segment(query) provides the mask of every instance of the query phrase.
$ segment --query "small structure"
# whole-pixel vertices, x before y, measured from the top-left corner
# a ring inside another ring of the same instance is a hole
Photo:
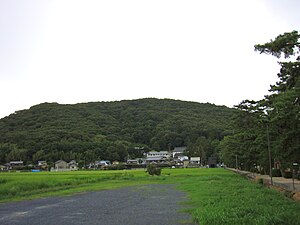
[[[7,167],[3,165],[0,165],[0,171],[2,171],[6,170]]]
[[[145,164],[146,163],[146,159],[142,158],[138,158],[134,159],[128,159],[126,163],[129,164]]]
[[[147,158],[147,159],[153,157],[161,157],[170,158],[170,155],[168,151],[158,151],[160,152],[156,151],[151,151],[146,154]]]
[[[11,168],[11,167],[10,163],[6,163],[4,164],[5,168],[4,170],[10,170]]]
[[[183,156],[185,151],[186,151],[187,147],[175,147],[171,154],[172,154],[173,159],[174,158],[177,158],[179,156]]]
[[[191,157],[190,159],[190,163],[193,164],[200,164],[201,161],[199,160],[201,160],[200,157]]]
[[[63,160],[59,160],[55,162],[54,170],[55,169],[56,170],[67,169],[67,162],[66,162]]]
[[[119,161],[113,161],[112,164],[115,165],[119,165],[120,164]]]
[[[78,170],[78,162],[77,164],[75,160],[71,160],[73,161],[70,161],[67,165],[70,170]]]
[[[23,161],[12,161],[9,163],[11,168],[23,166]]]
[[[158,151],[160,152],[155,151],[151,151],[146,154],[147,158],[146,156],[146,163],[163,163],[167,161],[170,157],[170,155],[168,151]]]
[[[111,162],[107,160],[101,160],[99,161],[95,161],[95,165],[94,163],[96,169],[97,166],[98,167],[102,167],[111,165]]]
[[[209,157],[208,160],[208,164],[209,168],[216,168],[217,166],[217,157]]]
[[[181,155],[183,156],[178,156],[178,160],[182,162],[185,161],[189,161],[189,160],[188,156]]]
[[[47,169],[48,167],[48,165],[46,161],[38,161],[38,167],[41,169]]]
[[[166,157],[147,157],[146,162],[147,163],[162,163],[166,162],[167,158],[166,160]]]
[[[128,161],[127,159],[127,164],[138,164],[139,163],[137,159],[129,159]]]

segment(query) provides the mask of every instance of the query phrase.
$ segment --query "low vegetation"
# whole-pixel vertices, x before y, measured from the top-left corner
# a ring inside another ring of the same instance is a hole
[[[147,170],[148,174],[154,176],[152,175],[157,175],[157,176],[161,175],[161,168],[157,167],[157,165],[155,164],[150,164],[147,166]]]
[[[222,224],[288,224],[299,224],[300,218],[300,204],[287,198],[282,194],[273,190],[265,188],[260,184],[251,182],[229,171],[222,169],[163,169],[160,176],[151,176],[143,170],[131,171],[86,171],[51,173],[47,172],[35,173],[3,173],[0,177],[0,201],[5,202],[15,200],[74,193],[91,190],[98,190],[118,188],[124,186],[154,183],[170,183],[177,184],[178,188],[184,191],[188,194],[189,198],[187,210],[192,215],[195,222],[201,224],[211,224],[215,225]]]

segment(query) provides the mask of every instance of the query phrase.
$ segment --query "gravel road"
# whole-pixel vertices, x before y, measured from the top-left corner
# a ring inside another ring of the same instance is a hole
[[[186,200],[186,196],[183,192],[176,190],[174,185],[144,185],[140,186],[129,187],[113,190],[109,190],[83,193],[71,196],[61,197],[55,197],[26,201],[0,204],[0,225],[54,225],[61,225],[91,224],[104,225],[168,225],[185,224],[192,221],[190,215],[177,211],[184,207],[178,203]]]

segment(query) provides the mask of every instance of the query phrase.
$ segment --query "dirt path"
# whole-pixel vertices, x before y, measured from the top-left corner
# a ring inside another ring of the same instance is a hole
[[[296,179],[294,181],[294,185],[292,179],[288,179],[281,177],[273,177],[273,185],[286,190],[296,192],[300,192],[300,181]],[[254,173],[247,171],[238,170],[231,168],[227,168],[227,169],[247,177],[251,179],[263,179],[264,183],[268,183],[269,184],[271,183],[269,175],[262,175],[255,173]]]
[[[0,224],[5,225],[23,225],[27,224],[34,225],[47,224],[51,225],[55,224],[58,225],[62,224],[67,225],[83,224],[112,225],[165,225],[188,224],[187,222],[192,220],[189,214],[177,212],[184,207],[178,203],[187,200],[185,193],[175,189],[173,185],[144,185],[119,189],[85,193],[72,196],[62,197],[56,197],[11,203],[0,204]]]

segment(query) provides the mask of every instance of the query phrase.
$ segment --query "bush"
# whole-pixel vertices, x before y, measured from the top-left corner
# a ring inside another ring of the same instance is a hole
[[[285,178],[292,178],[292,172],[290,171],[284,171],[283,176]]]
[[[147,173],[148,171],[149,175],[153,175],[151,176],[155,175],[159,176],[161,173],[161,169],[159,168],[154,164],[150,164],[148,165],[147,166]]]
[[[123,164],[119,164],[115,165],[110,165],[105,168],[108,170],[122,170],[126,169],[126,166]]]
[[[265,171],[262,169],[259,171],[260,175],[265,175]]]
[[[250,172],[255,173],[259,173],[258,169],[256,168],[252,168],[254,167],[250,168]]]
[[[281,177],[282,175],[280,169],[272,169],[272,176],[275,177]]]

